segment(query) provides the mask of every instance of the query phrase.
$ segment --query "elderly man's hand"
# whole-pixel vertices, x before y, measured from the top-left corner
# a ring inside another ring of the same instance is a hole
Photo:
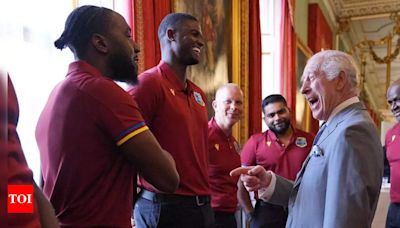
[[[258,165],[257,166],[241,167],[235,169],[230,172],[230,176],[235,176],[240,175],[240,179],[247,190],[248,191],[256,191],[260,189],[261,188],[265,188],[269,186],[272,178],[272,172],[270,171],[266,171],[262,166]]]

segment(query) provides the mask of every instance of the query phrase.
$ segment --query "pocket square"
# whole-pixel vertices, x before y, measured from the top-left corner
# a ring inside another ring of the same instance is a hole
[[[320,156],[324,156],[324,152],[323,151],[318,145],[314,145],[312,148],[312,156],[318,157]]]

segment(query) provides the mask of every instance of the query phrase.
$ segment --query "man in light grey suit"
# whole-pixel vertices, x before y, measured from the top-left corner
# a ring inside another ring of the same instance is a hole
[[[248,191],[258,191],[260,198],[271,203],[281,205],[288,205],[289,213],[286,227],[317,228],[362,228],[371,226],[379,196],[383,169],[383,155],[382,148],[376,128],[363,104],[358,100],[357,79],[357,71],[351,56],[339,51],[328,50],[317,53],[308,61],[302,76],[302,84],[301,91],[306,98],[311,108],[314,118],[325,121],[317,135],[312,149],[298,174],[294,183],[287,180],[260,166],[238,168],[232,171],[231,175],[242,174],[241,179]]]

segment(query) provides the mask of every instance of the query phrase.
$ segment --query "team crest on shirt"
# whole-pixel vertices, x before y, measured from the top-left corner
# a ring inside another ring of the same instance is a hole
[[[303,148],[307,146],[307,142],[305,137],[297,137],[295,142],[296,146],[301,147],[299,148]]]
[[[219,147],[220,149],[219,144],[214,144],[215,149],[218,151],[219,151]]]
[[[397,135],[392,135],[392,139],[391,137],[392,142],[395,140],[396,136]]]
[[[205,102],[204,102],[200,93],[196,92],[194,92],[194,97],[196,102],[202,106],[205,106]]]

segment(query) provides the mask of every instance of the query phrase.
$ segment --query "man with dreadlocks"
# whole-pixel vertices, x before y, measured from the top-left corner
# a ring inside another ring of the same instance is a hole
[[[69,47],[74,54],[76,61],[70,64],[65,80],[58,84],[52,92],[37,124],[36,137],[41,155],[41,162],[44,181],[44,192],[52,204],[62,227],[131,227],[130,221],[136,182],[135,178],[138,172],[159,190],[166,192],[174,192],[179,182],[179,178],[173,158],[162,149],[144,122],[137,105],[129,95],[113,81],[120,81],[133,83],[137,82],[137,54],[139,50],[131,35],[131,30],[121,15],[109,9],[93,6],[83,6],[76,9],[68,16],[64,31],[54,45],[59,49]]]

